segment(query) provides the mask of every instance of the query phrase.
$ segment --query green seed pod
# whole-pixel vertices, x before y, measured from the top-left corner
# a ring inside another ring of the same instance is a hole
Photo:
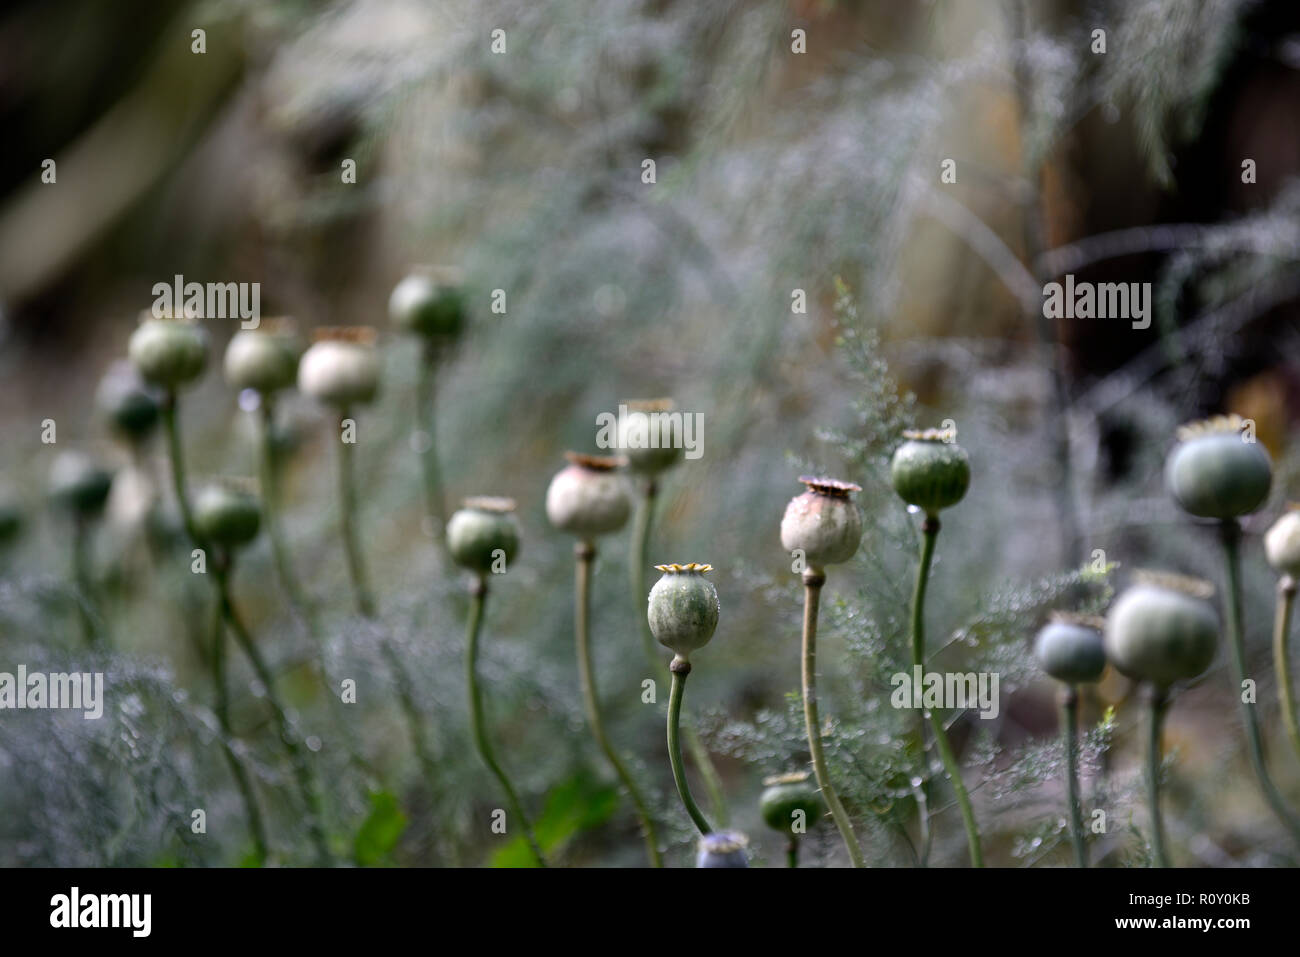
[[[1243,433],[1245,423],[1239,416],[1230,415],[1190,424],[1178,430],[1179,443],[1167,461],[1165,475],[1167,487],[1179,506],[1193,516],[1226,520],[1255,512],[1267,499],[1271,485],[1272,470],[1270,457],[1260,444]]]
[[[297,378],[299,361],[302,351],[290,320],[282,318],[263,320],[256,329],[242,330],[232,336],[224,356],[223,369],[226,380],[235,389],[253,389],[264,397],[294,386]]]
[[[706,645],[714,634],[718,621],[720,607],[716,589],[704,574],[713,569],[711,565],[690,563],[684,565],[672,564],[655,566],[663,575],[650,592],[648,602],[648,620],[651,631],[658,642],[671,650],[683,660],[688,660],[691,652]]]
[[[823,568],[827,565],[843,563],[855,554],[861,541],[862,529],[859,511],[851,499],[851,493],[862,490],[857,485],[839,480],[804,476],[798,480],[807,486],[807,491],[789,501],[781,522],[780,533],[782,545],[787,552],[802,551],[807,565],[812,568]]]
[[[467,311],[459,270],[447,267],[420,267],[398,282],[391,293],[388,307],[391,321],[401,329],[431,339],[455,339],[463,330]]]
[[[171,390],[175,390],[199,377],[206,366],[208,343],[206,332],[192,319],[155,318],[144,312],[145,318],[131,336],[128,347],[128,355],[144,380],[151,384]]]
[[[1104,644],[1101,632],[1105,626],[1105,621],[1096,617],[1054,612],[1051,619],[1037,634],[1034,645],[1035,656],[1043,670],[1050,676],[1068,684],[1093,683],[1100,679],[1106,664]]]
[[[1117,599],[1107,616],[1104,641],[1106,654],[1121,673],[1136,680],[1146,680],[1159,687],[1167,687],[1177,681],[1194,678],[1206,670],[1214,659],[1219,628],[1217,616],[1208,600],[1214,590],[1207,582],[1175,575],[1147,572],[1138,574],[1136,582]]]
[[[702,835],[698,843],[697,868],[747,868],[747,858],[745,850],[749,840],[739,831],[720,831]]]
[[[196,535],[202,541],[229,548],[241,546],[255,538],[260,528],[261,516],[258,498],[245,483],[231,480],[206,485],[195,498],[192,512]]]
[[[1300,579],[1300,511],[1292,509],[1286,512],[1268,531],[1264,537],[1265,554],[1270,565],[1281,574]]]
[[[366,327],[335,327],[314,330],[315,341],[302,356],[298,369],[298,390],[325,404],[342,410],[371,402],[377,394],[379,385],[379,363],[374,346],[375,331]]]
[[[155,391],[146,384],[130,361],[121,360],[112,364],[100,382],[96,395],[96,404],[114,431],[128,440],[141,441],[153,431],[160,419],[160,401]]]
[[[625,462],[622,458],[593,456],[566,451],[566,459],[571,463],[554,476],[547,490],[546,503],[547,516],[554,527],[588,541],[598,536],[615,531],[625,524],[632,509],[623,478],[615,470]]]
[[[680,432],[673,427],[673,419],[669,418],[675,406],[671,399],[629,400],[623,403],[627,413],[619,418],[618,451],[627,458],[629,471],[648,477],[653,477],[675,465],[683,459],[685,450]]]
[[[894,453],[891,465],[891,479],[894,489],[905,502],[931,515],[960,502],[967,492],[970,482],[970,463],[966,451],[955,443],[955,430],[904,431],[904,443]]]
[[[60,453],[52,465],[48,482],[48,493],[51,500],[57,505],[79,515],[91,516],[102,512],[112,486],[112,474],[99,466],[88,456],[74,450]]]
[[[453,560],[459,565],[480,575],[491,573],[499,558],[504,564],[500,567],[507,568],[518,552],[520,543],[520,527],[514,515],[516,503],[510,498],[476,497],[464,500],[462,508],[453,514],[446,527],[446,543]]]
[[[817,787],[807,772],[796,772],[764,779],[765,789],[760,796],[759,805],[761,816],[769,827],[785,835],[794,836],[798,833],[794,828],[796,821],[801,820],[806,829],[817,825],[826,811],[825,804]]]

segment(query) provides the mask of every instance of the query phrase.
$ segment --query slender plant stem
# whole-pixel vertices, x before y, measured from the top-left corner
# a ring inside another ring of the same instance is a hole
[[[1151,843],[1155,865],[1164,869],[1171,866],[1166,851],[1159,797],[1160,773],[1162,760],[1161,737],[1164,718],[1167,710],[1167,698],[1165,688],[1151,687],[1150,692],[1146,774],[1150,809],[1152,838]]]
[[[419,363],[416,386],[416,421],[418,430],[423,433],[424,441],[418,452],[421,462],[427,513],[431,523],[434,540],[440,551],[445,551],[446,509],[440,469],[437,455],[435,402],[436,392],[436,372],[439,364],[440,350],[435,342],[426,342]]]
[[[787,866],[790,868],[797,868],[800,842],[797,836],[791,835],[786,848],[786,854]]]
[[[984,867],[980,837],[970,798],[962,777],[960,765],[953,751],[940,717],[932,711],[927,713],[944,769],[956,797],[966,833],[971,866]],[[914,666],[924,667],[925,640],[924,631],[924,605],[929,574],[940,526],[938,516],[926,515],[922,525],[923,535],[911,616],[911,642]]]
[[[1297,588],[1295,580],[1289,575],[1284,575],[1278,584],[1273,646],[1275,672],[1281,708],[1288,736],[1294,750],[1300,757],[1300,722],[1297,718],[1297,711],[1291,673],[1289,642],[1290,625]]]
[[[643,647],[652,674],[662,682],[669,679],[664,670],[659,648],[649,627],[646,611],[647,594],[646,571],[650,564],[648,556],[650,532],[658,494],[658,483],[654,478],[645,479],[642,489],[643,494],[638,503],[630,550],[629,567],[634,612],[639,625]],[[704,784],[713,816],[723,828],[728,824],[729,816],[721,780],[710,756],[692,723],[688,719],[683,728],[687,749]]]
[[[547,863],[535,835],[533,827],[511,782],[495,757],[486,728],[482,695],[477,673],[479,638],[487,591],[487,581],[480,575],[471,587],[471,600],[467,625],[466,670],[472,734],[480,755],[505,792],[512,811],[522,824],[526,840],[539,866],[546,867]]]
[[[1242,593],[1240,569],[1240,526],[1236,519],[1226,519],[1219,524],[1224,553],[1226,576],[1227,627],[1236,681],[1235,693],[1238,698],[1247,734],[1248,752],[1252,767],[1264,797],[1276,816],[1287,829],[1296,843],[1300,845],[1300,825],[1268,773],[1263,748],[1262,737],[1253,705],[1244,701],[1243,688],[1247,677],[1242,618]]]
[[[213,647],[210,661],[216,697],[215,711],[221,733],[221,745],[243,803],[257,866],[264,866],[268,856],[268,842],[262,817],[247,769],[234,750],[232,743],[234,737],[230,715],[230,708],[225,656],[224,605],[218,599],[214,604]]]
[[[357,529],[357,502],[353,458],[353,443],[342,440],[344,422],[350,417],[347,409],[340,411],[339,429],[340,435],[339,472],[342,532],[344,547],[358,613],[364,617],[374,617],[375,605],[369,585]]]
[[[259,480],[261,489],[262,509],[274,564],[283,590],[290,606],[309,626],[314,633],[316,629],[309,620],[311,611],[293,566],[279,516],[278,484],[274,460],[274,437],[273,433],[274,413],[271,397],[261,395],[259,449]]]
[[[90,648],[96,647],[100,639],[95,626],[94,615],[91,608],[92,594],[91,576],[89,566],[89,551],[90,519],[78,513],[73,519],[72,556],[73,581],[76,593],[75,600],[84,640]]]
[[[854,867],[861,868],[866,866],[861,850],[850,820],[831,782],[823,751],[816,693],[816,637],[820,591],[826,579],[822,569],[809,567],[803,573],[805,596],[802,641],[802,687],[806,732],[817,782],[846,847]]]
[[[173,488],[183,526],[188,538],[195,547],[203,547],[195,529],[186,490],[183,449],[181,443],[178,419],[178,400],[175,392],[169,390],[164,396],[161,405],[161,411],[167,442]]]
[[[578,664],[587,718],[596,741],[631,797],[641,824],[651,867],[662,867],[662,859],[653,822],[645,802],[627,769],[606,735],[600,713],[598,695],[596,690],[589,635],[591,567],[596,553],[594,545],[589,542],[579,542],[575,547],[576,564],[575,583],[575,626]]]
[[[1088,868],[1088,857],[1083,828],[1078,775],[1078,693],[1075,686],[1068,684],[1062,687],[1061,701],[1063,745],[1066,757],[1067,796],[1068,800],[1070,831],[1077,867]]]
[[[306,824],[309,835],[315,848],[319,865],[329,865],[333,863],[324,829],[321,803],[314,774],[300,741],[298,733],[290,721],[276,691],[274,677],[251,635],[237,614],[230,596],[228,556],[217,556],[214,566],[214,577],[223,614],[230,630],[251,664],[255,674],[265,690],[266,698],[276,723],[280,739],[288,758],[307,813]]]
[[[668,749],[674,778],[679,794],[688,814],[702,835],[711,833],[713,829],[698,807],[691,794],[682,756],[679,726],[686,679],[691,670],[690,662],[676,655],[670,664],[671,678],[671,688],[667,722]]]

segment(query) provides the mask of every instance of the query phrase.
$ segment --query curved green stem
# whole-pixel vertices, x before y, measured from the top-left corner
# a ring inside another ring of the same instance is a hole
[[[478,577],[472,588],[467,630],[466,670],[472,735],[480,755],[505,792],[512,811],[522,824],[527,842],[539,866],[546,867],[547,863],[534,833],[533,827],[511,782],[496,759],[486,729],[482,696],[477,674],[479,638],[487,591],[485,578]]]
[[[702,835],[711,833],[713,829],[698,807],[691,794],[683,763],[679,731],[680,717],[686,679],[691,669],[690,662],[676,655],[670,664],[671,678],[671,688],[667,722],[668,749],[674,778],[679,794],[688,814]]]
[[[421,463],[427,514],[431,522],[434,540],[440,550],[445,549],[446,510],[435,437],[436,433],[435,397],[436,393],[435,373],[439,362],[439,348],[434,342],[426,342],[420,359],[416,385],[416,427],[424,434],[425,444],[418,451]]]
[[[960,765],[952,749],[940,717],[931,711],[927,713],[945,772],[956,797],[966,833],[971,866],[983,867],[982,847],[977,824],[968,792],[962,778]],[[924,520],[922,526],[923,538],[911,614],[911,641],[914,667],[924,667],[925,638],[924,633],[924,605],[929,574],[940,525],[937,515],[929,514]]]
[[[831,782],[823,751],[816,693],[816,637],[820,591],[826,579],[822,570],[809,567],[804,571],[805,597],[802,639],[802,665],[801,674],[806,733],[817,782],[846,847],[854,867],[861,868],[866,866],[861,850],[850,820]]]
[[[1227,627],[1236,681],[1235,693],[1239,701],[1247,735],[1248,751],[1252,767],[1266,801],[1296,842],[1300,845],[1300,825],[1270,777],[1266,765],[1261,734],[1253,705],[1245,701],[1242,691],[1247,676],[1242,621],[1242,592],[1240,570],[1240,526],[1236,519],[1228,519],[1219,523],[1226,568]]]
[[[184,460],[179,431],[178,416],[178,400],[175,392],[169,390],[164,396],[161,405],[161,411],[167,443],[173,489],[184,529],[188,538],[195,547],[203,547],[195,530],[185,485]]]
[[[643,494],[638,503],[630,548],[629,569],[634,612],[639,625],[644,652],[652,674],[662,682],[669,679],[664,671],[659,647],[649,627],[646,611],[647,594],[646,571],[650,564],[648,556],[650,532],[658,494],[658,484],[654,478],[646,479],[642,487]],[[683,729],[687,749],[704,784],[713,816],[723,828],[728,824],[729,816],[721,780],[710,756],[693,725],[687,720]]]
[[[641,824],[651,866],[663,867],[653,821],[646,804],[628,771],[606,735],[601,718],[594,676],[589,636],[591,566],[596,553],[595,546],[588,542],[579,542],[575,547],[576,564],[575,581],[575,632],[580,679],[588,722],[598,745],[631,797]]]
[[[224,604],[219,600],[214,603],[213,646],[210,660],[216,698],[215,711],[221,733],[222,749],[241,797],[254,850],[254,855],[257,866],[264,866],[268,856],[268,842],[261,814],[247,769],[234,750],[231,742],[234,736],[230,715],[229,694],[226,670],[224,623]]]
[[[342,440],[343,423],[350,417],[347,409],[340,412],[340,437],[339,470],[341,513],[343,542],[358,613],[364,617],[373,617],[375,610],[374,602],[369,585],[357,529],[357,508],[353,458],[353,443]]]
[[[1297,718],[1297,710],[1292,681],[1289,650],[1289,638],[1290,624],[1297,588],[1295,580],[1288,574],[1279,581],[1273,642],[1274,663],[1280,704],[1288,736],[1294,750],[1300,757],[1300,722]]]
[[[1164,717],[1167,709],[1167,697],[1164,689],[1153,687],[1150,692],[1146,773],[1152,832],[1151,846],[1156,866],[1166,868],[1171,866],[1166,852],[1159,798],[1160,770],[1162,761],[1161,738]]]
[[[1076,687],[1066,684],[1062,690],[1061,699],[1063,744],[1066,757],[1066,770],[1070,833],[1077,866],[1081,868],[1088,868],[1088,857],[1083,828],[1078,776],[1078,693]]]
[[[231,599],[228,576],[229,560],[227,556],[218,556],[214,563],[214,577],[223,614],[232,633],[251,664],[255,674],[265,690],[266,698],[276,722],[278,732],[307,812],[306,823],[309,835],[315,847],[319,864],[330,865],[332,860],[324,830],[322,809],[314,774],[298,738],[298,733],[291,723],[275,689],[274,677],[251,635],[236,612]]]

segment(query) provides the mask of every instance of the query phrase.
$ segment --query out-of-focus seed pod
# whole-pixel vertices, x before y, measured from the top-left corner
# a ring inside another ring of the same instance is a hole
[[[1050,676],[1068,684],[1093,683],[1100,679],[1106,664],[1106,658],[1102,633],[1105,626],[1104,619],[1064,613],[1054,613],[1051,620],[1036,634],[1034,653],[1041,667]]]
[[[202,373],[207,363],[208,338],[204,329],[190,318],[156,318],[146,311],[141,323],[131,336],[128,347],[129,357],[144,380],[149,383],[173,391],[196,380]]]
[[[760,796],[759,805],[761,816],[769,827],[785,835],[795,835],[802,833],[795,830],[796,821],[802,821],[804,828],[810,828],[818,824],[827,810],[815,783],[807,772],[795,772],[770,778],[764,780],[765,789]]]
[[[328,327],[315,330],[313,334],[315,340],[302,356],[298,368],[298,387],[301,392],[337,409],[346,409],[371,402],[378,393],[380,369],[375,347],[376,332],[368,327]]]
[[[1300,510],[1292,509],[1285,513],[1268,531],[1264,537],[1265,554],[1270,565],[1281,574],[1290,576],[1294,579],[1300,579]]]
[[[553,527],[587,541],[617,530],[625,524],[630,514],[631,504],[623,477],[616,470],[626,462],[622,458],[594,456],[565,452],[569,464],[554,476],[548,488],[546,499],[547,516]]]
[[[517,504],[511,498],[475,497],[464,500],[462,508],[453,514],[446,527],[446,541],[449,552],[457,564],[480,575],[486,575],[492,571],[499,558],[507,567],[517,554],[520,546],[520,528],[514,513]]]
[[[680,425],[681,418],[671,418],[675,406],[671,399],[628,400],[621,404],[627,409],[619,421],[618,451],[627,458],[629,471],[648,477],[654,477],[680,462],[684,455],[684,433]]]
[[[961,501],[969,488],[970,478],[969,456],[963,448],[956,444],[953,430],[932,430],[904,431],[904,442],[894,454],[891,465],[891,481],[896,492],[905,502],[932,515]]]
[[[706,564],[689,563],[684,565],[672,564],[655,566],[663,575],[652,589],[648,601],[648,621],[655,639],[685,661],[691,652],[706,645],[714,634],[718,622],[720,607],[716,588],[704,575],[713,568]]]
[[[1118,598],[1107,615],[1104,642],[1107,656],[1120,672],[1136,680],[1146,680],[1159,687],[1167,687],[1177,681],[1195,678],[1206,670],[1214,659],[1219,629],[1218,617],[1208,600],[1213,594],[1213,587],[1205,581],[1163,573],[1139,572],[1135,583]]]
[[[196,534],[201,541],[229,548],[239,547],[253,540],[260,529],[261,513],[259,500],[252,490],[252,484],[236,480],[225,480],[205,485],[195,497],[193,507],[193,520]]]
[[[861,490],[858,485],[834,479],[803,476],[798,480],[807,486],[807,491],[789,501],[782,520],[780,532],[782,545],[788,552],[802,551],[808,567],[819,568],[847,561],[855,554],[861,541],[862,527],[859,512],[850,495]]]
[[[390,296],[388,308],[391,321],[401,329],[433,340],[453,340],[463,332],[467,312],[461,271],[453,267],[426,267],[417,267],[396,284]]]
[[[728,830],[702,835],[698,843],[697,868],[744,868],[748,867],[746,851],[748,840],[741,832]]]
[[[1226,519],[1236,518],[1256,511],[1267,500],[1272,480],[1272,467],[1270,457],[1260,444],[1244,432],[1246,422],[1236,415],[1218,417],[1184,426],[1178,430],[1179,443],[1167,461],[1165,473],[1167,487],[1179,506],[1192,515],[1205,518]]]
[[[97,464],[87,455],[74,451],[66,451],[59,454],[52,465],[48,482],[48,493],[51,500],[57,505],[81,516],[93,516],[103,512],[112,484],[112,474]]]
[[[112,364],[101,380],[96,395],[96,404],[114,432],[131,441],[142,441],[154,430],[160,418],[160,399],[156,391],[147,384],[132,363],[127,360],[119,360]]]
[[[256,329],[239,330],[232,336],[224,356],[223,369],[226,380],[235,389],[251,389],[266,397],[294,386],[297,378],[299,360],[302,353],[301,343],[295,333],[292,320],[281,317],[263,320]]]

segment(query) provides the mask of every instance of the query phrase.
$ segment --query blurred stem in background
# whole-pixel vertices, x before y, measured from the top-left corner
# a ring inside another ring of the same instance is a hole
[[[352,414],[345,407],[339,413],[339,474],[342,536],[347,564],[357,610],[362,617],[371,618],[375,617],[375,607],[360,546],[357,525],[357,501],[354,468],[353,441],[348,441],[344,434]]]
[[[416,452],[420,455],[427,513],[431,524],[431,534],[441,555],[445,560],[445,539],[446,507],[437,450],[435,402],[436,398],[436,377],[441,364],[441,348],[439,342],[428,340],[423,343],[416,381],[416,421],[418,433]]]
[[[91,528],[89,523],[93,520],[82,514],[76,514],[73,519],[72,552],[72,571],[76,605],[84,639],[89,647],[95,648],[102,642],[102,636],[96,628],[92,592],[92,578],[89,565],[89,553]]]
[[[501,785],[513,813],[521,823],[526,840],[539,866],[546,867],[547,863],[534,832],[533,826],[524,809],[516,790],[496,758],[486,728],[482,696],[477,670],[479,639],[488,588],[486,578],[478,574],[471,585],[470,593],[471,599],[467,627],[466,673],[472,736],[480,756]]]
[[[1240,568],[1240,548],[1241,528],[1237,518],[1221,520],[1219,527],[1225,562],[1225,593],[1227,629],[1235,682],[1234,694],[1238,700],[1246,732],[1250,762],[1264,798],[1279,820],[1290,833],[1296,844],[1300,846],[1300,823],[1270,777],[1265,760],[1262,739],[1255,711],[1255,704],[1245,701],[1244,690],[1247,674],[1242,615],[1242,592]]]
[[[648,593],[646,582],[646,570],[649,566],[649,541],[658,494],[658,480],[652,477],[638,483],[639,493],[630,550],[629,566],[634,612],[639,625],[645,655],[653,677],[661,684],[676,680],[669,676],[663,667],[657,644],[650,629],[645,610]],[[710,755],[689,719],[683,729],[687,748],[705,785],[713,815],[721,828],[728,826],[729,816],[721,781]]]
[[[575,635],[579,672],[587,717],[594,738],[632,799],[641,825],[650,863],[654,868],[663,866],[653,821],[645,801],[626,767],[606,735],[599,708],[599,700],[595,682],[589,635],[591,570],[596,554],[595,545],[588,541],[579,541],[575,546]]]
[[[1146,773],[1151,822],[1151,843],[1154,862],[1158,867],[1167,868],[1171,866],[1166,851],[1159,799],[1160,772],[1162,763],[1161,734],[1168,701],[1166,690],[1152,685],[1149,689],[1149,713]]]
[[[1300,722],[1297,717],[1288,646],[1290,626],[1297,587],[1295,579],[1290,575],[1285,575],[1278,581],[1273,646],[1274,661],[1279,700],[1288,737],[1296,754],[1300,758]]]
[[[1079,697],[1077,687],[1072,684],[1063,684],[1060,696],[1063,744],[1066,760],[1067,793],[1070,833],[1077,866],[1081,868],[1088,868],[1088,857],[1083,827],[1078,777],[1078,713]]]
[[[969,795],[962,778],[960,765],[952,749],[941,719],[934,711],[926,709],[944,769],[957,800],[967,837],[970,860],[973,867],[984,867],[980,837]],[[938,515],[931,513],[926,515],[922,525],[922,544],[912,604],[911,625],[911,641],[913,665],[924,673],[925,642],[924,633],[924,607],[929,574],[940,526]]]
[[[802,694],[805,718],[805,726],[811,757],[819,787],[843,840],[855,868],[864,868],[866,864],[850,820],[831,782],[821,742],[821,729],[816,696],[816,638],[820,592],[825,580],[824,571],[810,567],[803,572],[805,595],[802,638]]]

